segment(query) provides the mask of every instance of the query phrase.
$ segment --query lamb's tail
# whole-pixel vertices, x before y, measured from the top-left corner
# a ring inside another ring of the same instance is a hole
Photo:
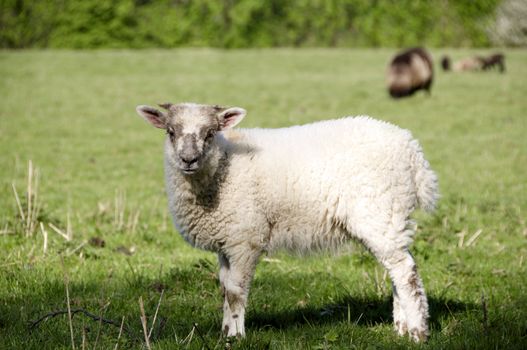
[[[433,211],[439,198],[438,180],[436,175],[431,168],[429,163],[425,158],[422,150],[419,144],[415,140],[417,147],[416,152],[414,157],[415,181],[417,189],[417,199],[419,207],[429,212]]]

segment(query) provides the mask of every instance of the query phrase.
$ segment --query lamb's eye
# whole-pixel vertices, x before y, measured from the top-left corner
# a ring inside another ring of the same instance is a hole
[[[213,136],[214,138],[215,133],[214,130],[209,130],[206,137],[206,140],[210,140]]]
[[[175,133],[173,129],[169,127],[168,129],[167,127],[167,133],[172,141],[173,139],[174,141]]]

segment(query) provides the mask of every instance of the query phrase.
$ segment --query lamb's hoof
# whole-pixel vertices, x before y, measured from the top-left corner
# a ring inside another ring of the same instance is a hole
[[[237,332],[230,328],[227,324],[223,326],[223,336],[227,338],[233,338],[240,339],[245,337],[245,334],[241,332]]]
[[[422,342],[426,342],[428,338],[429,334],[427,330],[420,330],[416,328],[412,328],[409,332],[410,337],[413,341],[418,343]]]
[[[397,320],[394,324],[394,327],[397,333],[401,336],[407,335],[408,329],[406,322]]]
[[[423,329],[413,328],[409,330],[408,329],[407,323],[403,321],[398,320],[394,322],[394,326],[395,330],[400,336],[405,336],[407,333],[411,339],[415,342],[419,343],[420,342],[426,342],[428,338],[429,334],[429,333],[427,329]]]

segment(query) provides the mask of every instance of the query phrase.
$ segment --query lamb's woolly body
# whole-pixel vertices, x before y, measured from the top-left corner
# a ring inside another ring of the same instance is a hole
[[[362,242],[386,268],[393,282],[394,306],[394,323],[399,335],[409,334],[416,341],[427,339],[428,306],[422,283],[408,249],[415,227],[409,217],[411,212],[418,206],[428,210],[433,208],[438,195],[436,177],[424,157],[420,146],[410,133],[391,124],[364,117],[352,117],[280,129],[245,129],[229,130],[246,114],[244,109],[190,104],[164,104],[168,114],[148,106],[138,106],[138,112],[153,125],[168,131],[165,147],[166,183],[170,209],[177,229],[193,246],[218,252],[220,267],[219,277],[224,299],[223,329],[226,336],[244,335],[244,315],[250,284],[259,256],[264,252],[283,248],[299,252],[337,247],[354,237]]]
[[[435,178],[422,154],[421,148],[408,132],[390,124],[363,117],[327,121],[281,129],[238,129],[222,134],[219,150],[213,161],[221,165],[219,171],[200,176],[199,180],[182,177],[170,164],[170,144],[166,153],[167,192],[177,228],[191,244],[208,250],[221,251],[224,245],[232,246],[249,242],[267,251],[283,248],[302,252],[320,248],[334,247],[351,238],[350,233],[359,239],[376,230],[371,226],[392,227],[392,232],[378,232],[379,235],[392,235],[398,246],[405,247],[411,242],[411,231],[405,230],[408,215],[419,204],[426,208],[433,208],[437,191]]]

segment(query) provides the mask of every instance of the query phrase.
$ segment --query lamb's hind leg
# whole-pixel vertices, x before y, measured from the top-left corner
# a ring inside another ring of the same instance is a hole
[[[397,294],[397,289],[392,281],[393,301],[393,313],[394,327],[398,334],[402,336],[406,334],[408,330],[407,329],[406,315],[405,314],[401,307],[398,292]]]
[[[258,252],[248,250],[239,254],[228,256],[224,254],[219,254],[220,271],[219,276],[222,292],[224,298],[223,313],[224,311],[222,326],[223,331],[226,336],[244,336],[245,332],[244,323],[245,309],[249,292],[250,285],[259,255]]]
[[[408,333],[414,341],[425,341],[429,335],[428,326],[428,304],[422,282],[418,274],[415,262],[405,245],[400,243],[402,236],[408,236],[413,233],[406,229],[405,231],[398,234],[393,231],[383,235],[377,234],[365,234],[360,237],[363,242],[383,265],[387,270],[391,278],[394,289],[394,324],[399,334],[403,335]]]
[[[402,251],[400,250],[393,253],[391,257],[383,261],[383,264],[387,269],[395,287],[395,291],[398,296],[398,301],[401,313],[404,314],[404,320],[400,315],[398,320],[394,319],[397,327],[400,334],[407,330],[412,339],[416,341],[422,341],[426,340],[429,334],[428,327],[428,304],[423,285],[421,280],[418,274],[416,265],[412,256],[407,250]],[[394,299],[394,304],[396,303],[396,299]],[[399,325],[396,324],[399,320]]]

